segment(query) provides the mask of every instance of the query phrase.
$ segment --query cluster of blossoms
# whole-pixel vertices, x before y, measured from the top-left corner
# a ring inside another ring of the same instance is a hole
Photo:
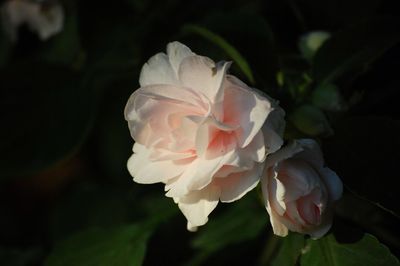
[[[256,90],[251,88],[235,77],[227,73],[230,63],[224,62],[217,63],[206,57],[197,55],[184,45],[178,42],[174,42],[167,45],[167,53],[156,54],[143,66],[140,76],[140,87],[131,95],[125,109],[125,116],[134,141],[133,154],[128,161],[128,170],[136,182],[146,184],[161,182],[165,184],[166,196],[172,198],[187,219],[187,229],[193,231],[207,222],[209,214],[214,210],[219,202],[234,202],[261,183],[266,208],[269,214],[274,233],[281,236],[288,235],[288,230],[308,234],[314,238],[322,237],[331,227],[332,203],[342,195],[342,183],[336,174],[324,165],[321,151],[317,143],[310,139],[293,140],[284,146],[283,136],[285,124],[285,113],[273,99]]]

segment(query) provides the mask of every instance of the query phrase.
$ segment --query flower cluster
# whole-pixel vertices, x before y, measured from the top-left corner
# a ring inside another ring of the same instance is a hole
[[[167,53],[156,54],[143,66],[140,76],[140,87],[130,97],[125,109],[125,115],[134,143],[133,154],[128,161],[128,170],[136,182],[146,184],[161,182],[165,184],[166,196],[173,199],[187,219],[187,229],[193,231],[207,222],[209,214],[214,210],[219,202],[232,202],[238,200],[254,188],[261,182],[265,203],[275,234],[285,236],[289,230],[308,234],[315,238],[320,237],[330,229],[332,202],[340,197],[342,192],[342,183],[335,173],[324,165],[321,152],[317,143],[311,139],[295,140],[283,147],[284,117],[285,113],[275,100],[248,86],[235,77],[227,73],[230,66],[229,62],[215,62],[206,57],[195,54],[186,46],[178,42],[174,42],[167,45]]]

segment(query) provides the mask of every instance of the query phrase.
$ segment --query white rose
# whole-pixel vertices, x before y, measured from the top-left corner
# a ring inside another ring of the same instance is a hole
[[[342,191],[342,183],[336,173],[324,166],[324,163],[321,150],[316,142],[310,139],[303,139],[292,142],[288,145],[275,153],[267,157],[262,182],[262,189],[266,207],[269,214],[274,233],[280,236],[287,236],[288,230],[301,233],[308,234],[313,238],[318,238],[324,235],[331,227],[332,213],[332,203],[341,197]]]
[[[283,111],[272,101],[249,87],[233,76],[227,74],[230,63],[224,62],[216,63],[208,58],[194,54],[189,48],[177,41],[167,45],[167,54],[161,53],[155,55],[143,66],[140,76],[140,87],[131,96],[126,106],[125,115],[132,137],[136,142],[133,148],[134,153],[128,162],[128,169],[136,182],[146,184],[161,182],[165,184],[166,196],[173,198],[187,219],[189,231],[207,223],[208,216],[219,202],[231,202],[240,198],[257,185],[260,179],[266,154],[276,151],[282,145]]]

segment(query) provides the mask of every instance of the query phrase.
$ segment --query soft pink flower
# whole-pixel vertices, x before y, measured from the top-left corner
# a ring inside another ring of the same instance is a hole
[[[133,148],[134,153],[128,161],[128,169],[136,182],[146,184],[161,182],[165,184],[166,196],[173,198],[187,219],[189,231],[207,223],[208,216],[219,202],[231,202],[240,198],[257,185],[261,175],[266,154],[276,151],[282,144],[281,136],[284,125],[284,112],[270,99],[255,91],[233,76],[226,74],[231,63],[225,62],[216,63],[207,57],[196,55],[186,46],[178,42],[174,42],[167,45],[167,54],[161,53],[155,55],[143,66],[140,76],[140,88],[132,94],[126,106],[125,115],[132,137],[136,142]]]
[[[261,181],[264,198],[267,210],[270,216],[270,220],[275,234],[281,236],[287,236],[288,230],[308,234],[313,238],[318,238],[324,235],[331,227],[332,213],[332,203],[340,198],[342,193],[342,183],[336,173],[324,166],[324,163],[321,150],[316,142],[310,139],[303,139],[292,142],[288,145],[275,153],[268,156],[265,162],[265,167],[263,177]]]

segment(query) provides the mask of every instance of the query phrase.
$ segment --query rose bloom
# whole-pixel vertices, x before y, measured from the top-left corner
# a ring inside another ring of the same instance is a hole
[[[9,0],[4,2],[1,8],[1,15],[5,30],[10,36],[13,41],[17,41],[17,32],[19,27],[24,24],[27,24],[30,30],[37,33],[40,39],[44,41],[48,39],[62,30],[64,21],[64,13],[61,5],[54,1],[43,1],[25,0]]]
[[[311,235],[313,239],[319,238],[325,234],[331,227],[332,214],[332,203],[340,198],[342,193],[342,183],[336,173],[324,166],[324,163],[321,150],[316,142],[310,139],[303,139],[295,141],[268,157],[265,162],[265,170],[261,181],[263,194],[267,210],[270,216],[270,220],[275,234],[281,236],[287,236],[288,230]]]
[[[217,63],[206,57],[197,55],[184,45],[178,42],[174,42],[167,45],[167,54],[161,53],[155,55],[143,66],[140,76],[140,87],[131,96],[125,108],[125,116],[132,136],[135,141],[133,148],[134,153],[127,162],[128,170],[136,182],[146,184],[161,182],[165,184],[166,196],[172,198],[188,220],[188,230],[194,231],[197,227],[206,224],[209,215],[219,202],[231,202],[239,199],[256,186],[260,179],[266,154],[273,152],[280,148],[283,142],[281,137],[284,125],[284,112],[275,102],[252,89],[235,77],[227,74],[230,62]]]

